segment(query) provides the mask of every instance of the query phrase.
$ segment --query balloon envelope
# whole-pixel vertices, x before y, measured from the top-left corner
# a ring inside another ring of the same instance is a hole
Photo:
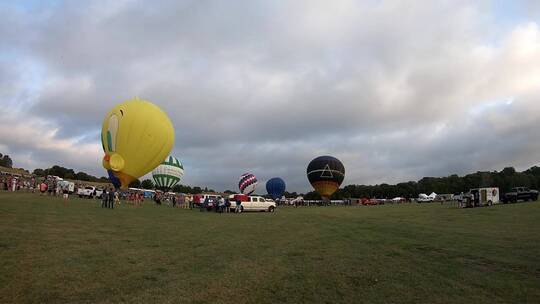
[[[180,181],[184,174],[183,164],[176,158],[170,155],[166,160],[162,162],[159,166],[152,171],[152,175],[156,185],[161,188],[170,189],[176,185]]]
[[[286,187],[284,180],[278,177],[274,177],[267,181],[266,185],[266,189],[269,195],[271,195],[274,200],[280,198],[281,198],[285,191]]]
[[[239,189],[242,194],[249,195],[253,193],[258,183],[257,179],[253,174],[249,173],[245,173],[240,177],[239,184]]]
[[[345,173],[345,169],[342,163],[337,158],[330,156],[321,156],[312,160],[307,167],[307,176],[309,181],[315,190],[324,198],[329,198],[340,186],[344,179]]]
[[[103,149],[105,153],[103,160],[103,167],[107,170],[112,183],[117,187],[127,188],[129,183],[153,170],[168,156],[172,149],[174,141],[174,130],[171,122],[167,115],[158,107],[152,103],[138,99],[126,101],[115,106],[104,118],[101,136]]]

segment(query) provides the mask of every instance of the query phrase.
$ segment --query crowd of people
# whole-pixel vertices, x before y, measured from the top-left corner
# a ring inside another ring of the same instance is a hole
[[[157,205],[164,205],[176,208],[180,208],[193,209],[193,196],[168,192],[166,193],[159,191],[145,193],[143,190],[135,190],[131,189],[125,190],[118,190],[111,187],[104,187],[101,189],[96,188],[92,197],[101,200],[101,207],[113,209],[115,205],[119,205],[123,203],[136,207],[141,207],[145,200],[153,201]],[[21,192],[38,193],[43,196],[61,196],[67,201],[71,193],[77,195],[79,189],[83,189],[89,185],[82,183],[75,183],[65,181],[53,176],[42,177],[30,175],[25,175],[2,172],[0,175],[0,191]],[[96,190],[103,191],[101,195]],[[68,185],[72,184],[71,190]]]
[[[0,190],[9,191],[21,191],[34,192],[38,184],[38,180],[34,177],[24,177],[20,175],[11,174],[7,173],[2,173],[0,176]]]
[[[152,198],[156,205],[160,205],[164,204],[171,207],[178,208],[193,209],[193,198],[191,195],[187,195],[170,192],[163,192],[157,191]]]
[[[220,197],[206,197],[203,202],[198,204],[199,209],[202,213],[204,211],[220,213],[231,213],[232,209],[231,209],[233,202],[235,207],[233,212],[237,213],[241,212],[242,208],[242,203],[240,200],[232,201],[230,199],[219,196]]]
[[[26,176],[18,174],[2,173],[0,176],[0,190],[15,192],[19,192],[19,191],[35,193],[36,191],[44,195],[63,196],[65,200],[68,198],[70,191],[68,183],[61,183],[55,178],[50,176],[46,177]]]
[[[192,209],[196,208],[202,211],[209,211],[219,213],[229,213],[232,211],[239,212],[242,206],[242,202],[216,195],[208,196],[203,199],[197,198],[197,195],[182,194],[170,192],[154,191],[139,189],[133,189],[121,190],[108,186],[109,187],[102,186],[101,189],[92,187],[93,191],[92,195],[83,197],[93,198],[101,202],[101,207],[112,209],[116,206],[123,204],[135,207],[141,207],[145,201],[152,202],[158,206],[164,205],[170,207],[177,208]],[[37,176],[24,176],[16,174],[0,173],[0,191],[8,191],[38,193],[42,196],[61,196],[66,202],[71,194],[78,195],[78,190],[87,188],[91,185],[80,182],[76,183],[65,181],[54,176],[41,177]]]

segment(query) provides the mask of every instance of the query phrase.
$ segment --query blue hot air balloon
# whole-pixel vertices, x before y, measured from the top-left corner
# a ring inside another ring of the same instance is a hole
[[[269,195],[271,195],[274,200],[282,197],[285,191],[286,187],[284,180],[278,177],[274,177],[267,181],[266,185],[266,189]]]

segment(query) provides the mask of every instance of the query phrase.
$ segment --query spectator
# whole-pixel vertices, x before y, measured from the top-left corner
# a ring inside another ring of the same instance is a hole
[[[240,213],[242,208],[240,198],[238,197],[237,196],[236,203],[235,213]]]
[[[107,189],[105,188],[103,189],[102,198],[102,202],[101,206],[102,208],[106,208],[108,205],[108,196]]]
[[[223,212],[225,208],[225,201],[223,197],[221,197],[219,198],[218,207],[218,211],[219,213],[223,213]]]
[[[14,193],[17,189],[17,183],[18,185],[17,181],[17,178],[13,178],[12,181],[12,190]]]
[[[114,194],[114,203],[120,205],[120,195],[119,191],[116,191]]]
[[[40,184],[39,188],[40,192],[40,196],[45,195],[45,194],[47,191],[47,185],[44,180]]]
[[[190,211],[193,207],[193,201],[191,197],[190,196],[186,196],[185,199],[187,201]]]
[[[63,199],[66,203],[67,201],[69,196],[69,192],[68,185],[63,185],[61,190],[63,194]]]
[[[230,213],[230,211],[231,203],[229,199],[227,199],[229,198],[225,199],[225,211],[226,213]]]
[[[205,209],[207,208],[209,202],[209,198],[207,197],[206,197],[203,202],[204,203],[200,203],[200,212],[201,212]]]
[[[47,180],[47,187],[48,195],[51,196],[53,195],[54,187],[53,182],[49,177]]]
[[[108,199],[109,207],[110,209],[114,209],[115,190],[114,188],[110,188],[108,195]]]

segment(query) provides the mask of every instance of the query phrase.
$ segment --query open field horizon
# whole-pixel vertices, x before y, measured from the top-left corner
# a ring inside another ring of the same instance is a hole
[[[299,303],[308,302],[331,303],[420,303],[537,303],[540,299],[540,204],[534,202],[462,210],[449,205],[431,204],[411,204],[368,207],[321,207],[279,208],[276,213],[216,214],[145,204],[141,209],[123,205],[113,210],[101,209],[94,200],[72,199],[66,204],[60,199],[29,194],[10,194],[0,192],[0,261],[3,274],[0,278],[0,302],[5,303],[253,303]]]

